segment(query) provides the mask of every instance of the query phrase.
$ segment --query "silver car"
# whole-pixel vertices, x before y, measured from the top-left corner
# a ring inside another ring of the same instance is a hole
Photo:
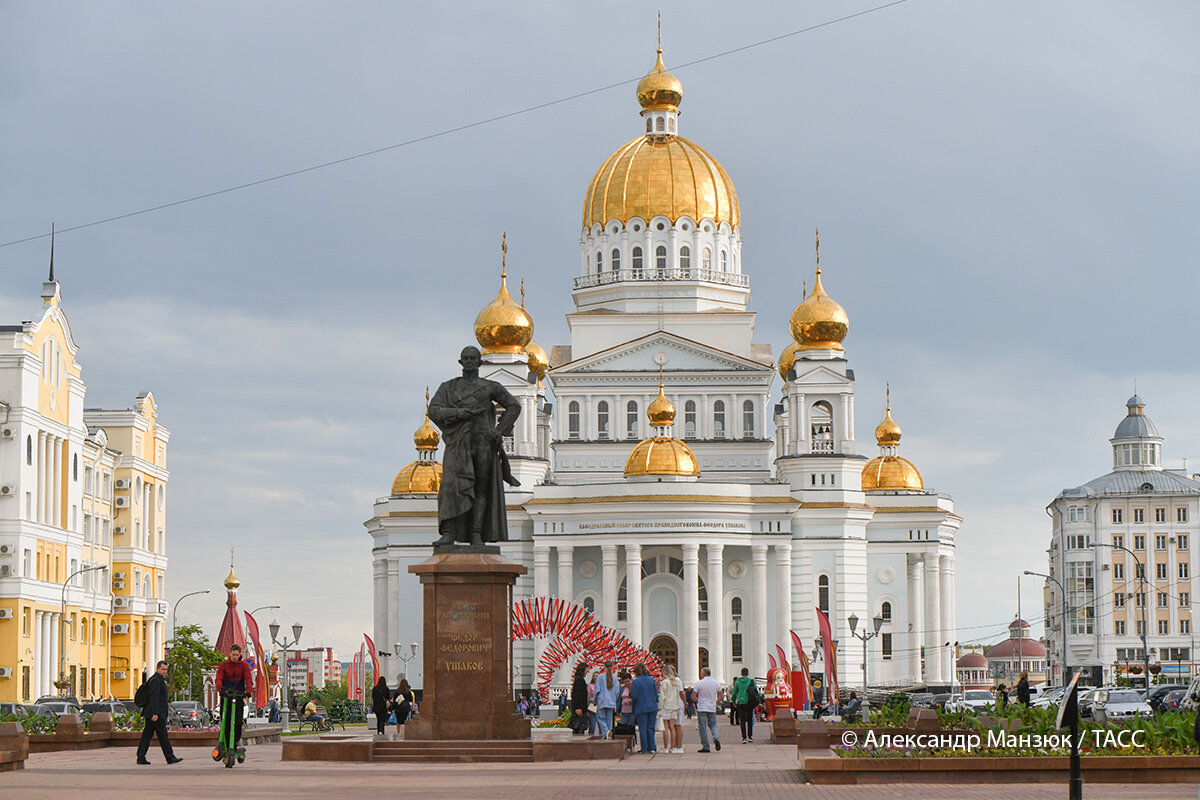
[[[1153,711],[1142,695],[1135,691],[1128,689],[1099,689],[1093,701],[1092,712],[1093,718],[1099,722],[1120,721],[1136,718],[1153,718]]]
[[[983,690],[966,690],[962,695],[959,705],[961,710],[982,711],[995,705],[995,699],[991,691]]]

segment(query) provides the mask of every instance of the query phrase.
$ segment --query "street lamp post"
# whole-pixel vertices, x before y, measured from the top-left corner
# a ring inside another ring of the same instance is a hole
[[[177,629],[177,609],[182,600],[194,595],[205,594],[209,594],[211,590],[205,589],[187,593],[176,600],[172,607],[172,649],[174,649]],[[188,690],[187,695],[188,699],[192,699],[192,666],[189,661],[188,680]]]
[[[78,570],[69,576],[67,580],[63,583],[59,627],[59,684],[65,680],[64,674],[65,668],[65,653],[64,648],[65,644],[64,633],[65,611],[65,593],[70,583],[76,577],[87,572],[96,570],[103,569],[105,565],[95,565],[97,566],[85,567]]]
[[[1121,545],[1098,542],[1094,542],[1092,547],[1107,547],[1112,549],[1121,550],[1131,555],[1134,559],[1138,566],[1142,599],[1142,628],[1141,639],[1143,646],[1143,665],[1147,694],[1149,691],[1151,678],[1149,668],[1149,662],[1147,610],[1149,599],[1146,589],[1146,571],[1145,566],[1134,551]]]
[[[278,634],[280,630],[280,625],[274,621],[268,625],[273,645],[277,650],[282,649],[284,654],[282,669],[284,675],[279,679],[282,729],[284,733],[289,732],[289,716],[290,708],[288,696],[289,692],[290,674],[288,674],[288,665],[287,650],[298,643],[302,633],[302,626],[299,622],[292,625],[293,638],[290,642],[285,638],[281,643],[278,639]]]
[[[1070,674],[1070,669],[1067,665],[1067,590],[1056,577],[1048,575],[1044,572],[1035,572],[1031,570],[1026,570],[1024,575],[1035,575],[1048,581],[1054,581],[1062,595],[1062,685],[1066,687]]]
[[[399,642],[394,642],[394,652],[399,661],[403,663],[403,676],[407,677],[407,664],[416,657],[419,649],[419,644],[413,641],[410,645],[411,654],[407,656],[402,655],[402,644]],[[398,667],[397,680],[398,685],[402,673]]]
[[[279,605],[266,605],[264,606],[258,607],[249,612],[251,616],[258,611],[265,609],[279,609],[282,607]]]
[[[865,628],[860,635],[856,630],[859,619],[856,615],[851,614],[848,619],[851,635],[863,642],[863,657],[862,668],[863,678],[862,717],[864,721],[869,721],[869,713],[867,693],[867,642],[879,635],[883,620],[882,616],[876,615],[873,619],[873,633]]]

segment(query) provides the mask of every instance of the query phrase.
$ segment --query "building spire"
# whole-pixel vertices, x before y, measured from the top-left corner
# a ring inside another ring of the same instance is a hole
[[[525,296],[524,277],[522,277],[520,283],[520,297],[521,299],[520,304],[522,309],[526,308],[525,307]]]
[[[816,265],[816,274],[819,276],[821,272],[820,266],[819,241],[819,227],[815,231],[815,243]]]
[[[54,249],[55,225],[52,221],[51,244],[49,267],[49,275],[48,279],[50,283],[55,281],[54,270]]]
[[[662,52],[662,37],[661,14],[661,10],[659,10],[657,16],[658,20],[657,25],[657,51],[660,55]]]
[[[502,234],[501,252],[502,250],[502,279],[506,278],[506,256],[507,252],[506,235],[506,230]]]
[[[890,413],[890,380],[885,383],[886,388],[885,393],[885,402],[886,410]]]

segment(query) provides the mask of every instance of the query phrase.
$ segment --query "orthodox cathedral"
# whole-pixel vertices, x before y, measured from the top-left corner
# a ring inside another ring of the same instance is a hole
[[[827,292],[818,261],[813,286],[791,314],[792,338],[776,362],[771,345],[753,341],[756,314],[748,309],[751,279],[743,264],[739,204],[733,183],[716,158],[678,132],[682,84],[664,65],[660,48],[656,64],[636,88],[644,130],[601,163],[585,193],[581,224],[579,276],[573,279],[569,343],[546,350],[533,341],[533,317],[510,293],[503,270],[497,295],[476,317],[475,333],[484,358],[480,376],[499,382],[520,401],[522,413],[504,445],[520,488],[507,490],[509,541],[501,545],[506,556],[530,569],[516,584],[515,597],[555,596],[575,603],[671,664],[691,683],[705,666],[726,683],[744,668],[764,677],[777,644],[794,658],[789,631],[795,630],[808,652],[818,645],[817,607],[828,613],[837,641],[839,683],[860,685],[862,644],[851,636],[851,616],[880,626],[868,649],[871,685],[950,684],[955,625],[955,535],[962,521],[948,496],[926,489],[917,467],[898,453],[901,431],[887,405],[875,433],[878,456],[860,455],[855,432],[855,377],[843,343],[850,328],[847,313]],[[397,473],[389,496],[377,500],[366,527],[373,539],[374,639],[382,649],[422,639],[421,587],[407,566],[428,559],[437,532],[438,432],[427,417],[414,436],[417,458]],[[531,687],[546,641],[514,644],[515,685]],[[422,686],[420,661],[406,665],[411,684]],[[782,380],[781,398],[771,402],[775,374]],[[826,670],[818,648],[811,668]],[[397,659],[388,675],[403,671]]]

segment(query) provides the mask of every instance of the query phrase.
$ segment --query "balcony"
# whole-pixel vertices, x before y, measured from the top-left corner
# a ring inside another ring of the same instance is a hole
[[[749,277],[744,274],[698,269],[677,269],[657,270],[628,269],[628,270],[609,271],[574,278],[574,290],[618,283],[636,282],[640,283],[663,282],[696,282],[747,288],[749,284]]]

